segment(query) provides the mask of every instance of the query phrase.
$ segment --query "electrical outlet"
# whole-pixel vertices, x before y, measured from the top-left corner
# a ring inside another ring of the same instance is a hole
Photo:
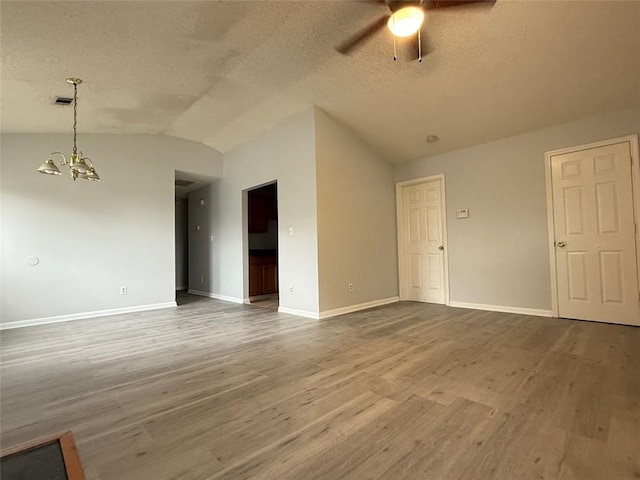
[[[294,287],[295,286],[291,285],[289,287],[289,293],[292,294],[294,293]]]
[[[200,282],[203,283],[204,283],[204,275],[201,275],[200,278]]]
[[[353,283],[348,283],[348,291],[353,293],[354,289]]]
[[[120,289],[120,294],[122,295],[126,295],[127,293],[127,287],[125,286],[121,286]]]

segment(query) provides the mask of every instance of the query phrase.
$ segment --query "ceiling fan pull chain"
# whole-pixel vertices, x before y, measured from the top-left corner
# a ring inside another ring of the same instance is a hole
[[[393,57],[394,61],[397,61],[397,52],[396,43],[396,39],[395,35],[393,35],[393,39],[394,53]]]
[[[418,45],[419,59],[419,63],[423,62],[422,61],[421,41],[421,32],[419,28],[417,34]]]

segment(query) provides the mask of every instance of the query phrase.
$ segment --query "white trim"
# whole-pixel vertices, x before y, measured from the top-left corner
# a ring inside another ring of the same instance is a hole
[[[636,251],[639,297],[640,295],[640,157],[638,135],[631,135],[625,138],[629,138],[631,150],[632,162],[631,168],[632,172],[632,192],[635,198],[635,202],[633,206],[635,211],[636,241]]]
[[[319,319],[319,314],[316,312],[294,309],[286,307],[278,306],[278,312],[312,319]]]
[[[0,324],[0,330],[12,329],[17,328],[40,325],[93,318],[107,316],[145,311],[175,307],[177,306],[176,301],[169,302],[136,306],[118,308],[72,314],[23,320],[5,323]]]
[[[449,306],[453,307],[480,310],[520,314],[547,317],[553,317],[551,310],[536,309],[516,307],[496,305],[492,305],[471,303],[454,301],[451,301]]]
[[[445,247],[443,254],[444,272],[444,291],[445,296],[444,305],[450,305],[449,269],[448,262],[448,239],[447,234],[446,211],[445,174],[438,174],[430,176],[417,178],[396,183],[396,208],[397,230],[398,258],[399,300],[406,300],[405,286],[404,253],[402,214],[403,200],[402,191],[403,187],[418,184],[424,183],[435,180],[440,180],[441,192],[441,212],[443,243]]]
[[[553,197],[551,175],[551,162],[552,152],[545,152],[545,159],[546,205],[547,211],[548,241],[550,268],[551,304],[552,317],[559,317],[558,308],[557,285],[556,253],[555,242],[555,227],[553,203]]]
[[[354,312],[371,308],[389,304],[399,302],[399,297],[397,296],[371,301],[363,303],[320,312],[319,317],[321,319],[323,319],[336,316]]]
[[[441,180],[441,188],[442,198],[441,205],[443,244],[445,246],[443,259],[444,265],[445,298],[445,305],[450,305],[450,299],[449,277],[448,256],[448,243],[446,215],[446,202],[445,179],[444,174],[440,174]]]
[[[236,297],[234,297],[207,292],[189,289],[186,293],[197,295],[230,302],[238,304],[244,304],[249,303],[249,299],[243,299]]]
[[[551,161],[553,156],[562,155],[568,153],[622,143],[628,143],[632,160],[631,170],[634,217],[636,225],[636,249],[638,284],[640,289],[640,167],[638,141],[638,135],[634,134],[626,136],[545,152],[545,170],[549,251],[552,311],[552,317],[559,317],[557,286],[556,255],[555,243],[555,224],[553,214],[553,202],[551,170]]]

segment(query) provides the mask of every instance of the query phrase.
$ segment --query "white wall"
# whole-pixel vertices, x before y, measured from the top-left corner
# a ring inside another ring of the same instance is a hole
[[[190,224],[200,220],[207,230],[205,235],[215,235],[210,249],[198,248],[190,238],[191,257],[189,266],[190,280],[197,276],[198,284],[190,284],[190,288],[239,301],[248,298],[248,291],[242,277],[246,278],[248,242],[246,223],[246,190],[277,180],[278,184],[278,235],[280,308],[305,314],[318,314],[318,292],[315,146],[314,135],[314,108],[310,108],[245,144],[224,154],[224,177],[213,184],[190,194]],[[206,206],[192,205],[194,199],[205,198]],[[293,227],[293,236],[288,235],[288,227]],[[199,274],[205,275],[204,283],[200,283]],[[294,286],[294,294],[289,293],[289,285]],[[196,235],[191,227],[190,235]]]
[[[6,134],[1,137],[1,189],[2,260],[1,319],[3,323],[173,302],[175,298],[174,255],[174,174],[175,169],[218,178],[222,172],[222,154],[204,145],[169,137],[140,135],[80,135],[79,142],[85,154],[91,157],[103,181],[99,183],[72,180],[67,174],[54,177],[38,174],[35,170],[51,151],[69,152],[71,145],[70,135],[44,135]],[[37,256],[41,262],[33,268],[25,264],[26,256]],[[128,295],[119,295],[119,286],[128,286]]]
[[[219,234],[213,229],[217,222],[217,210],[214,196],[217,192],[219,179],[212,184],[207,185],[188,194],[188,278],[189,290],[211,293],[220,293],[213,289],[211,280],[215,277],[213,273],[219,269],[213,264],[212,253],[215,244],[219,243]],[[214,243],[209,239],[214,235]]]
[[[445,173],[451,301],[546,310],[550,310],[551,304],[547,227],[544,155],[547,151],[640,132],[640,107],[607,113],[517,136],[440,155],[398,166],[395,173],[396,182],[441,173]],[[470,208],[470,219],[460,220],[455,219],[455,210],[461,208]]]
[[[396,297],[398,292],[395,197],[393,167],[371,151],[342,126],[321,110],[316,110],[316,159],[318,207],[318,241],[320,308],[321,312]],[[354,292],[348,292],[348,283],[354,283]]]

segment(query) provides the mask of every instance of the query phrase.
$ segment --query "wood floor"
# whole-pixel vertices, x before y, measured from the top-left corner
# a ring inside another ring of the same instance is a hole
[[[179,308],[3,331],[1,337],[1,411],[3,448],[69,429],[73,431],[88,480],[239,479],[330,479],[511,480],[546,479],[607,480],[640,478],[640,328],[459,309],[426,304],[400,303],[321,321],[304,319],[250,306],[235,305],[201,297],[184,297]]]

